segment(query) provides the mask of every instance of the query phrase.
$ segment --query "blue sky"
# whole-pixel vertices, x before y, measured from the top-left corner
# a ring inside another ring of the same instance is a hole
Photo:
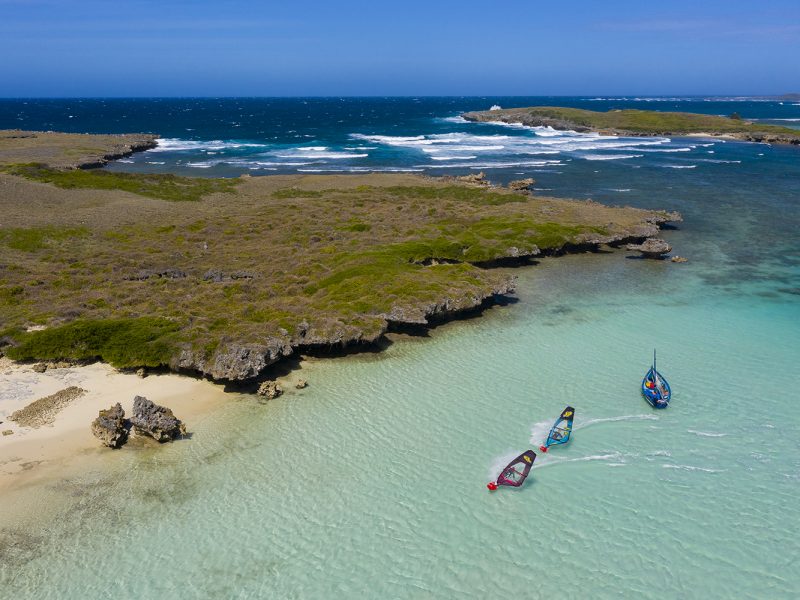
[[[659,0],[508,0],[504,2],[435,0],[392,2],[344,0],[309,1],[175,0],[0,0],[0,97],[41,96],[431,95],[766,94],[800,91],[800,0]]]

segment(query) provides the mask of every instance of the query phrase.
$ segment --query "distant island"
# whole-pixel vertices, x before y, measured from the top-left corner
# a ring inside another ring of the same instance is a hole
[[[125,173],[86,168],[157,144],[155,135],[102,136],[0,130],[0,209],[4,218],[0,224],[0,352],[15,360],[102,360],[120,368],[161,366],[204,374],[216,380],[246,380],[257,376],[265,367],[293,353],[375,342],[390,329],[423,326],[486,306],[514,291],[513,275],[495,267],[528,262],[532,257],[641,241],[656,234],[661,224],[681,218],[678,214],[535,196],[525,190],[533,180],[518,182],[515,189],[489,186],[480,175],[437,179],[405,174],[341,175],[282,175],[220,179]]]
[[[800,130],[777,126],[754,123],[738,118],[723,117],[693,113],[649,111],[641,110],[615,110],[600,112],[574,108],[558,107],[528,107],[463,113],[463,119],[479,122],[517,123],[533,127],[550,127],[557,130],[571,130],[581,132],[596,132],[609,135],[630,136],[685,136],[696,135],[725,137],[744,141],[783,144],[800,144]]]

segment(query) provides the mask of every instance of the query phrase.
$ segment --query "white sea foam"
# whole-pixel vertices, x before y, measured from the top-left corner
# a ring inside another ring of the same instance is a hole
[[[643,157],[643,154],[637,154],[627,155],[623,154],[615,155],[605,155],[600,154],[596,155],[585,155],[579,157],[585,160],[595,161],[616,160],[620,160]]]
[[[562,165],[562,161],[550,160],[542,160],[538,161],[501,162],[482,163],[480,164],[468,163],[462,163],[443,165],[414,165],[417,167],[426,167],[431,169],[442,168],[451,168],[462,167],[474,169],[494,169],[520,167],[533,167],[553,165]]]
[[[716,159],[712,159],[698,158],[697,161],[702,162],[722,164],[739,164],[743,161],[739,160],[732,160]]]
[[[119,159],[115,162],[124,163],[134,163],[134,160],[126,159]]]
[[[299,172],[319,173],[326,172],[338,172],[359,173],[382,172],[421,172],[425,170],[423,168],[405,167],[347,167],[337,168],[333,167],[327,168],[322,167],[320,168],[301,168],[295,169]]]
[[[710,473],[720,473],[725,471],[723,470],[713,469],[689,465],[669,464],[663,464],[662,466],[663,468],[674,469],[689,471],[696,471]]]
[[[434,160],[439,161],[462,160],[468,160],[475,159],[478,157],[475,155],[469,155],[465,156],[432,156],[431,159]]]
[[[573,430],[583,429],[587,427],[602,423],[643,420],[659,420],[659,416],[648,414],[637,414],[633,415],[623,415],[614,417],[610,417],[590,419],[584,421],[578,414],[575,419]]]
[[[658,165],[658,166],[667,168],[678,169],[692,169],[696,168],[697,165]]]
[[[714,437],[712,438],[720,437],[724,437],[728,435],[727,433],[721,433],[707,432],[696,430],[689,429],[687,432],[703,437]]]
[[[609,188],[610,191],[621,192],[629,192],[632,190],[629,188]]]
[[[157,146],[147,152],[194,151],[223,150],[245,148],[266,148],[270,146],[265,144],[231,141],[215,140],[207,141],[185,140],[178,138],[162,138],[157,140]]]
[[[280,152],[277,152],[273,155],[279,158],[300,159],[328,159],[335,160],[355,158],[361,158],[368,157],[369,153],[339,152],[329,152],[327,147],[300,147],[300,148],[284,150]]]

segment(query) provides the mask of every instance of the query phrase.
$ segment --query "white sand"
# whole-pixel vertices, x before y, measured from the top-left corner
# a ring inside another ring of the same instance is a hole
[[[192,431],[192,421],[226,401],[227,395],[221,387],[207,381],[171,374],[151,375],[143,379],[133,374],[120,373],[108,365],[97,363],[92,365],[48,370],[44,373],[35,373],[30,365],[18,365],[5,358],[0,359],[0,431],[11,430],[14,434],[0,437],[0,490],[12,484],[18,484],[44,470],[58,469],[91,453],[116,451],[103,447],[91,433],[90,424],[100,410],[119,402],[129,416],[134,396],[141,395],[172,409],[176,416],[186,423],[188,432]],[[57,416],[53,424],[35,428],[22,427],[6,419],[10,414],[36,400],[71,386],[79,386],[88,392],[64,408]]]

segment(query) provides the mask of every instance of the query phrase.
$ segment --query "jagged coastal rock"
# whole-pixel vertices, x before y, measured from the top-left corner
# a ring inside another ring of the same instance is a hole
[[[302,389],[306,388],[308,384],[306,380],[302,379],[300,379],[296,382],[295,387],[297,389]]]
[[[133,414],[130,420],[137,434],[149,436],[162,443],[183,436],[186,432],[185,425],[176,417],[170,409],[156,404],[142,396],[135,396],[133,406]]]
[[[108,409],[99,411],[99,416],[92,422],[91,427],[92,434],[101,441],[103,445],[116,449],[121,447],[127,440],[128,436],[128,429],[123,408],[119,402]]]
[[[630,251],[636,251],[641,252],[644,257],[649,258],[661,258],[665,255],[671,252],[672,248],[670,244],[664,240],[659,238],[649,238],[640,244],[627,244],[626,249]]]
[[[512,190],[526,192],[530,191],[534,184],[535,184],[535,180],[532,178],[523,178],[525,179],[515,180],[508,183],[507,187]]]
[[[280,385],[273,381],[264,381],[259,387],[257,393],[258,395],[266,397],[268,399],[272,399],[276,398],[281,395],[283,391]]]

